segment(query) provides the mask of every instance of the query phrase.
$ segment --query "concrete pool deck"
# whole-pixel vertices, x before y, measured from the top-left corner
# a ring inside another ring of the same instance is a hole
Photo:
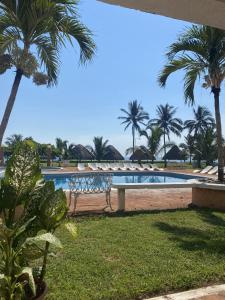
[[[184,189],[173,189],[165,190],[167,189],[149,190],[128,190],[126,193],[126,211],[141,211],[173,209],[183,208],[187,208],[191,202],[192,196],[192,188],[186,188]],[[92,195],[83,195],[78,198],[77,206],[76,210],[77,214],[82,213],[102,213],[105,206],[105,194],[94,194]],[[117,190],[112,189],[111,196],[112,208],[116,211],[118,207],[118,201]],[[73,201],[70,209],[71,213],[73,209]]]

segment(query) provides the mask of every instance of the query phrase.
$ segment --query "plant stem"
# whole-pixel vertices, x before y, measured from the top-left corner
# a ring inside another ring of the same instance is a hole
[[[45,247],[45,251],[43,261],[41,273],[40,278],[41,282],[43,281],[46,273],[47,261],[48,254],[49,250],[50,243],[48,242],[46,242]]]

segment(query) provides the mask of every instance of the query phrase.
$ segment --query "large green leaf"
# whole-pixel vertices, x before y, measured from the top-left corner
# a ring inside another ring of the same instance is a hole
[[[44,233],[46,234],[42,234],[35,237],[29,238],[25,241],[24,246],[26,246],[26,244],[30,245],[39,243],[40,242],[47,242],[54,246],[58,248],[62,248],[62,245],[59,239],[54,236],[53,234],[49,233]]]
[[[77,226],[72,222],[66,222],[64,225],[65,227],[70,233],[74,239],[77,238],[78,233],[77,232]]]
[[[15,200],[17,205],[28,202],[30,192],[35,188],[36,182],[42,178],[41,171],[39,167],[39,159],[35,149],[33,145],[28,142],[21,142],[17,147],[15,151],[9,161],[7,165],[5,173],[5,177],[1,186],[0,194],[2,194],[0,199],[4,204],[8,201],[10,205],[15,205]]]

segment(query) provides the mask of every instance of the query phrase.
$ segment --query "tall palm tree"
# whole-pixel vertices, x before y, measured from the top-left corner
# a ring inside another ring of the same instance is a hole
[[[134,155],[135,149],[135,132],[138,131],[140,132],[141,130],[140,125],[142,125],[146,126],[146,123],[145,125],[144,121],[149,119],[149,115],[147,112],[146,113],[141,105],[142,104],[138,104],[137,100],[135,100],[128,103],[128,110],[122,109],[121,110],[124,114],[125,112],[125,116],[121,116],[117,118],[123,120],[125,120],[120,124],[125,124],[125,130],[129,127],[131,126],[132,130],[132,135],[133,141],[132,143],[133,153]]]
[[[147,140],[147,148],[152,158],[152,164],[154,161],[154,159],[157,154],[160,150],[160,143],[163,132],[161,128],[157,126],[151,126],[150,129],[150,133],[146,130],[140,132],[141,137],[142,136],[145,136]]]
[[[202,106],[198,106],[196,110],[194,109],[193,108],[194,119],[192,120],[186,120],[184,123],[184,128],[187,129],[188,129],[189,133],[190,134],[194,133],[194,137],[195,136],[204,132],[207,128],[216,126],[215,125],[215,121],[211,113],[206,107]]]
[[[203,88],[210,88],[210,89],[214,97],[214,101],[216,125],[218,150],[218,179],[223,182],[224,178],[224,158],[221,121],[220,106],[220,98],[221,86],[225,76],[225,31],[223,30],[213,28],[206,26],[193,25],[193,26],[180,35],[177,41],[171,45],[167,54],[168,59],[168,63],[161,72],[159,79],[161,86],[165,86],[168,78],[171,74],[179,70],[185,70],[184,83],[184,91],[185,101],[192,105],[195,103],[194,90],[197,79],[203,77]]]
[[[170,142],[170,134],[171,132],[180,137],[183,128],[182,124],[183,124],[182,120],[178,118],[175,118],[174,115],[176,114],[177,108],[175,108],[167,103],[166,105],[161,105],[157,106],[157,111],[156,109],[157,117],[157,118],[150,120],[148,127],[149,129],[153,126],[157,126],[162,129],[163,135],[162,133],[163,138],[164,156],[165,157],[164,162],[164,166],[166,167],[167,166],[166,155],[166,136]]]
[[[195,144],[196,136],[197,135],[193,136],[190,134],[188,134],[184,139],[186,140],[178,146],[182,149],[182,150],[187,152],[189,156],[190,162],[191,165],[192,161],[192,157],[195,150]]]
[[[103,141],[103,137],[94,137],[93,141],[94,147],[90,146],[86,146],[86,147],[93,155],[97,161],[104,160],[106,156],[108,153],[108,140]]]
[[[95,45],[92,39],[92,35],[88,28],[80,22],[77,12],[77,0],[59,0],[55,1],[51,0],[42,1],[36,0],[29,1],[25,0],[1,0],[0,5],[0,74],[4,73],[8,68],[15,68],[15,77],[7,104],[3,116],[0,126],[0,146],[1,146],[3,138],[17,94],[22,77],[33,78],[33,82],[38,85],[45,84],[50,87],[57,84],[58,74],[60,63],[59,57],[62,47],[66,47],[68,41],[72,46],[75,39],[80,47],[80,62],[84,63],[92,58],[95,49]],[[46,74],[42,73],[46,70]]]

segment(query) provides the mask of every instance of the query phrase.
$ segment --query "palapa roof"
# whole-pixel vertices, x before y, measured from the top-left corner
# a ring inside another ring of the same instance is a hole
[[[225,0],[98,0],[100,1],[129,8],[140,10],[146,12],[152,13],[169,17],[182,20],[188,21],[194,23],[202,24],[220,28],[225,30]]]
[[[76,155],[77,159],[82,160],[90,160],[94,159],[94,157],[90,151],[82,145],[80,144],[76,145],[75,145],[73,149],[75,154]]]
[[[137,161],[146,160],[151,160],[152,158],[152,157],[148,151],[146,147],[143,146],[139,147],[139,148],[135,150],[134,154],[131,155],[130,160],[139,160]]]
[[[166,154],[163,158],[163,159],[170,160],[182,160],[183,158],[182,152],[177,145],[174,145]]]
[[[124,158],[121,154],[113,145],[109,145],[108,147],[107,145],[107,152],[104,158],[106,160],[124,160]]]

